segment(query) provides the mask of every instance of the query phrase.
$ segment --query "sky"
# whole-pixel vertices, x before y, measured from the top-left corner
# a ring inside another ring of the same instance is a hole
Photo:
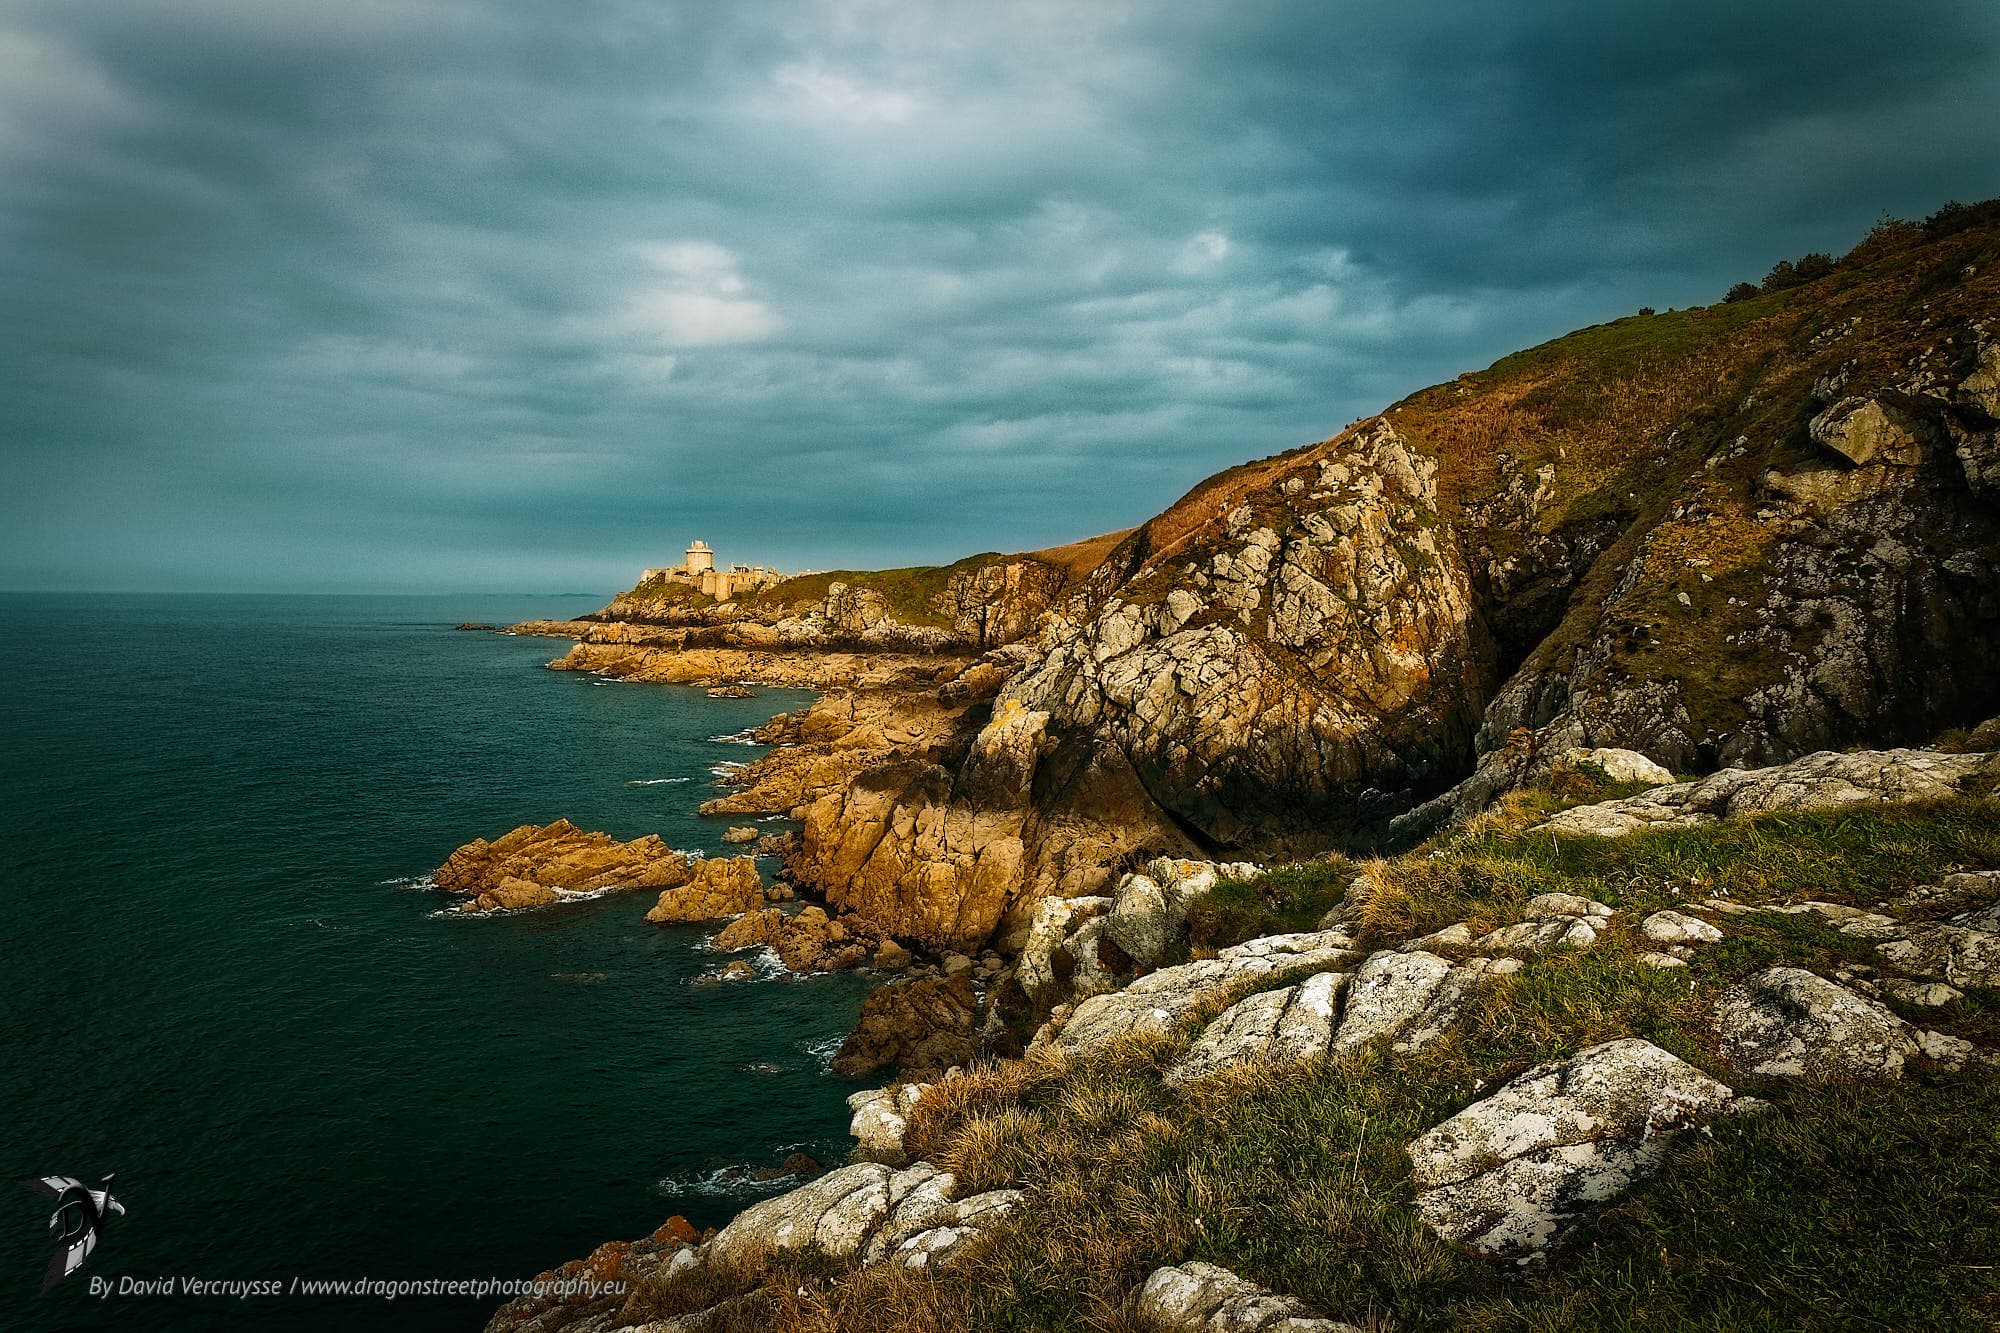
[[[1568,330],[1635,311],[1706,303],[1785,256],[1849,248],[1877,218],[2000,195],[2000,6],[1988,1],[1629,0],[981,3],[598,0],[0,0],[0,588],[50,591],[613,591],[703,537],[722,559],[800,568],[901,566],[1054,544],[1142,522],[1215,470],[1321,438],[1411,392]]]

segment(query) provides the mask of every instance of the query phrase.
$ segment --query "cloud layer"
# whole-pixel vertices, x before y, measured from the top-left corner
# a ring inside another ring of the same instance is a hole
[[[702,534],[725,556],[801,565],[901,564],[1052,543],[1142,520],[1214,469],[1320,437],[1402,393],[1556,333],[1636,308],[1704,302],[1787,253],[1846,248],[1876,217],[2000,191],[2000,12],[1986,0],[1934,0],[1916,25],[1880,5],[1556,0],[1517,6],[872,3],[860,0],[737,6],[594,0],[559,6],[502,0],[127,0],[111,4],[0,0],[0,400],[9,484],[0,500],[0,587],[610,589]]]

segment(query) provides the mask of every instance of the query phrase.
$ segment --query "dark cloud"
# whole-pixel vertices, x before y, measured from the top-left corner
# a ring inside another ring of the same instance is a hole
[[[130,0],[101,6],[0,0],[0,400],[6,412],[0,587],[613,587],[699,532],[726,554],[811,565],[903,563],[1063,540],[1140,520],[1214,469],[1317,437],[1405,392],[1554,333],[1637,307],[1700,303],[1787,253],[1846,247],[1884,210],[1913,214],[2000,189],[2000,12],[1985,0],[1935,0],[1918,23],[1880,4],[1685,3],[1092,5],[507,3],[502,0]]]

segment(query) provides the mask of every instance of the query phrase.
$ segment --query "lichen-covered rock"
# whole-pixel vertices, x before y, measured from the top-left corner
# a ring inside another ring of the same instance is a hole
[[[2000,931],[1976,928],[1965,924],[1938,923],[1912,929],[1906,938],[1879,944],[1876,949],[1886,962],[1905,973],[1942,980],[1956,987],[2000,988]],[[1966,913],[1967,918],[1985,921],[1997,914],[1992,908],[1981,914]]]
[[[653,908],[646,913],[645,920],[655,923],[696,922],[723,918],[759,910],[763,903],[763,886],[753,857],[705,858],[696,862],[688,872],[685,883],[662,892]]]
[[[1189,963],[1147,974],[1120,990],[1094,996],[1077,1006],[1055,1040],[1061,1048],[1074,1054],[1095,1050],[1110,1041],[1129,1034],[1163,1033],[1186,1017],[1204,998],[1251,979],[1292,968],[1328,968],[1354,957],[1344,946],[1329,945],[1298,952],[1279,951],[1246,953]]]
[[[705,1245],[710,1259],[747,1264],[769,1253],[815,1246],[836,1259],[854,1256],[893,1206],[892,1185],[899,1173],[878,1163],[860,1163],[841,1168],[795,1189],[749,1206]]]
[[[1163,1078],[1170,1085],[1193,1081],[1235,1066],[1252,1063],[1287,1063],[1301,1061],[1327,1053],[1339,1020],[1340,996],[1349,979],[1346,973],[1329,972],[1316,975],[1299,985],[1252,995],[1230,1007],[1210,1023],[1185,1054]]]
[[[1725,818],[1781,811],[1810,811],[1860,803],[1937,799],[1957,794],[1975,777],[2000,772],[2000,754],[1947,754],[1918,749],[1847,753],[1819,752],[1786,764],[1752,770],[1726,769],[1699,780],[1656,788],[1639,796],[1568,809],[1537,826],[1537,831],[1616,837],[1654,827],[1683,827],[1712,823]]]
[[[898,1089],[871,1089],[851,1094],[846,1100],[852,1114],[848,1133],[857,1140],[859,1154],[863,1159],[899,1167],[908,1163],[903,1141],[908,1128],[907,1114],[921,1098],[927,1084],[908,1084]]]
[[[494,841],[476,840],[458,848],[432,876],[439,890],[466,897],[459,910],[486,911],[542,906],[557,901],[563,892],[589,892],[612,887],[666,887],[682,883],[689,876],[688,860],[652,834],[622,844],[603,832],[585,832],[563,818],[545,826],[523,825]]]
[[[1295,986],[1254,994],[1227,1009],[1206,1027],[1184,1056],[1164,1076],[1169,1085],[1190,1082],[1235,1066],[1256,1063],[1293,1063],[1324,1055],[1342,1055],[1386,1036],[1397,1051],[1413,1051],[1444,1034],[1456,1020],[1483,975],[1519,966],[1511,961],[1474,958],[1456,966],[1423,951],[1382,951],[1371,956],[1354,973],[1322,972]]]
[[[1056,959],[1057,952],[1081,925],[1107,911],[1113,902],[1108,896],[1094,895],[1076,898],[1048,898],[1038,902],[1026,940],[1017,958],[1017,982],[1030,999],[1044,1002],[1056,992],[1074,968],[1074,956],[1067,957],[1060,971]]]
[[[1724,993],[1717,1004],[1715,1017],[1724,1057],[1746,1072],[1764,1076],[1826,1078],[1893,1079],[1901,1076],[1906,1057],[1917,1052],[1916,1031],[1882,1005],[1802,968],[1779,967],[1762,971]]]
[[[1219,1266],[1192,1260],[1179,1266],[1158,1268],[1147,1279],[1136,1296],[1134,1310],[1141,1325],[1162,1333],[1360,1333],[1350,1324],[1315,1316],[1299,1301],[1270,1292]]]
[[[1559,765],[1575,769],[1587,764],[1601,771],[1612,783],[1646,782],[1657,786],[1674,782],[1674,773],[1635,750],[1610,747],[1583,748],[1579,747],[1565,751]]]
[[[1185,936],[1190,907],[1213,888],[1223,874],[1244,879],[1254,878],[1258,868],[1247,864],[1226,866],[1182,859],[1158,858],[1149,865],[1147,874],[1130,874],[1120,878],[1104,928],[1105,935],[1140,967],[1156,967]]]
[[[1641,923],[1641,933],[1648,939],[1658,944],[1677,945],[1718,942],[1724,938],[1723,932],[1710,923],[1683,913],[1667,910],[1651,913]]]
[[[1418,1138],[1409,1147],[1418,1214],[1439,1233],[1489,1255],[1519,1257],[1542,1251],[1583,1213],[1614,1198],[1660,1166],[1674,1133],[1696,1120],[1729,1110],[1733,1091],[1648,1041],[1629,1037],[1591,1047],[1563,1061],[1537,1066]]]
[[[1493,952],[1530,955],[1558,947],[1585,948],[1595,944],[1602,931],[1607,928],[1613,910],[1604,904],[1567,893],[1545,893],[1532,898],[1522,907],[1526,920],[1517,924],[1499,928],[1474,941],[1474,947]]]

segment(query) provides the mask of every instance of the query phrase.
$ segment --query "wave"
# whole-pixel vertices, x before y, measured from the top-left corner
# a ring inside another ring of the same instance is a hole
[[[774,1174],[760,1180],[754,1172],[772,1170],[745,1162],[718,1167],[708,1171],[666,1176],[655,1182],[656,1192],[670,1198],[694,1196],[709,1198],[739,1198],[780,1193],[800,1183],[802,1177],[791,1173]]]
[[[558,903],[574,901],[586,901],[617,892],[626,891],[635,886],[627,885],[609,885],[590,890],[573,890],[560,887],[553,887],[553,892],[557,895]]]
[[[379,885],[423,890],[436,889],[436,884],[434,876],[435,872],[426,872],[419,875],[395,878],[380,881]]]
[[[754,745],[760,744],[753,737],[754,728],[747,728],[734,733],[709,737],[711,743],[725,744]]]
[[[810,1043],[802,1043],[799,1048],[819,1062],[822,1071],[826,1071],[845,1040],[846,1033],[836,1033],[826,1038]]]
[[[710,767],[708,771],[714,776],[720,779],[726,779],[748,766],[742,762],[722,761]]]
[[[642,787],[646,786],[676,784],[689,782],[693,780],[688,777],[669,777],[665,778],[659,778],[627,781],[626,785]]]

